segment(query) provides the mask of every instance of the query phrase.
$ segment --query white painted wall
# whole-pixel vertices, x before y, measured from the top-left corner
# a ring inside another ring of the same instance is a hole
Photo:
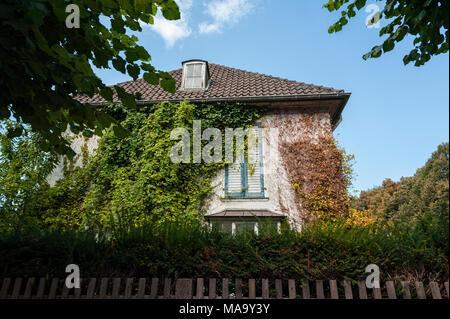
[[[300,209],[296,197],[297,196],[294,190],[291,186],[289,175],[285,168],[279,148],[279,143],[298,141],[308,137],[318,137],[321,135],[328,135],[332,134],[330,118],[328,112],[319,112],[309,115],[300,110],[281,110],[274,111],[266,115],[261,119],[263,149],[263,166],[265,195],[265,199],[225,199],[225,169],[221,170],[220,172],[212,182],[214,189],[214,193],[207,210],[207,215],[212,214],[228,209],[256,210],[265,209],[278,213],[282,213],[288,217],[289,222],[300,228],[302,219]]]
[[[83,161],[82,150],[83,145],[87,145],[88,154],[93,154],[98,145],[99,137],[94,135],[94,136],[88,139],[82,136],[78,136],[74,134],[68,129],[65,133],[65,135],[70,141],[71,148],[73,149],[76,154],[74,158],[75,162],[74,164],[76,168],[77,167],[81,166]],[[64,163],[63,156],[59,156],[59,161],[57,165],[47,178],[47,181],[52,188],[58,180],[64,178]]]

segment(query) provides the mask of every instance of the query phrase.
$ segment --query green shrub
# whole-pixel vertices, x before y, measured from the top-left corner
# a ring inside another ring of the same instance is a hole
[[[448,279],[448,232],[442,231],[441,221],[424,218],[418,226],[376,224],[369,227],[357,227],[349,228],[343,223],[313,223],[305,226],[301,233],[285,227],[281,233],[262,232],[258,235],[247,233],[234,236],[228,233],[210,230],[204,224],[177,222],[157,224],[149,222],[138,227],[125,223],[117,224],[102,233],[109,235],[99,237],[97,233],[89,230],[57,229],[42,231],[0,234],[0,276],[36,276],[63,276],[66,264],[74,263],[80,266],[82,277],[119,276],[126,277],[181,276],[185,277],[252,278],[337,279],[362,280],[367,274],[363,271],[368,264],[378,264],[384,277],[409,279],[413,276],[424,281],[437,278]]]

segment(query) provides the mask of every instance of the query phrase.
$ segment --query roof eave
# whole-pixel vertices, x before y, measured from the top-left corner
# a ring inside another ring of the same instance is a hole
[[[343,104],[344,107],[346,103],[351,94],[346,92],[331,93],[300,95],[269,96],[260,96],[238,97],[229,97],[207,98],[178,98],[170,99],[148,100],[137,100],[136,102],[140,105],[155,104],[167,101],[170,102],[180,102],[185,100],[195,102],[215,102],[228,101],[251,102],[270,102],[293,101],[318,100],[329,99],[342,99],[346,101]],[[102,102],[84,102],[93,105],[104,105],[112,103],[110,102],[106,101]],[[114,103],[119,103],[119,101],[115,101]]]
[[[179,98],[155,100],[138,100],[135,102],[139,105],[145,105],[161,103],[166,101],[174,103],[183,101],[185,100],[193,102],[219,102],[234,101],[251,103],[264,102],[283,102],[288,101],[293,102],[297,101],[318,100],[340,99],[342,101],[339,106],[331,121],[334,130],[339,125],[342,112],[351,94],[347,92],[336,92],[334,93],[311,94],[295,95],[273,96],[259,96],[237,97],[200,98]],[[91,102],[90,105],[103,105],[110,104],[110,102]],[[120,102],[112,102],[116,104]]]

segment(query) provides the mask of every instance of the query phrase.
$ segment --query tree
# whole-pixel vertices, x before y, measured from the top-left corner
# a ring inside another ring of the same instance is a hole
[[[2,224],[15,225],[20,225],[23,221],[24,213],[31,204],[33,197],[46,179],[56,163],[56,156],[42,151],[39,147],[39,143],[41,138],[39,134],[31,131],[27,126],[20,136],[12,138],[8,136],[7,131],[18,127],[18,123],[10,120],[0,123],[0,215],[2,219]]]
[[[136,107],[135,99],[139,94],[133,95],[118,86],[108,87],[93,73],[92,66],[99,68],[113,68],[136,79],[143,70],[143,79],[152,84],[159,85],[168,92],[175,92],[175,82],[167,72],[156,70],[150,63],[150,55],[143,46],[138,45],[136,36],[127,34],[127,30],[142,31],[140,22],[151,23],[159,8],[166,19],[179,19],[180,13],[177,4],[172,0],[4,0],[0,5],[0,90],[0,121],[13,116],[21,123],[27,124],[42,136],[41,145],[45,151],[54,151],[60,154],[74,155],[67,142],[61,135],[68,127],[75,134],[82,133],[86,136],[102,135],[102,131],[112,125],[116,134],[124,135],[125,131],[113,118],[91,105],[79,103],[74,97],[78,95],[89,95],[99,94],[108,101],[112,101],[114,90],[124,107],[129,108]],[[19,136],[24,129],[21,125],[8,132],[10,137]],[[106,26],[106,22],[110,22],[110,27]]]
[[[387,36],[382,45],[378,45],[372,48],[371,51],[362,56],[364,59],[381,57],[381,55],[394,49],[395,44],[403,40],[407,34],[414,36],[413,42],[414,48],[402,59],[405,65],[411,62],[416,66],[420,66],[428,62],[433,55],[437,55],[448,52],[449,48],[448,36],[449,18],[449,0],[387,0],[384,9],[380,12],[372,16],[371,24],[384,17],[390,22],[379,31],[380,37]],[[339,32],[348,22],[348,20],[356,15],[355,9],[359,11],[366,6],[367,0],[330,0],[323,6],[331,12],[340,10],[341,18],[329,28],[328,33]],[[345,10],[340,8],[346,4]]]
[[[390,179],[386,179],[381,186],[372,190],[361,192],[360,198],[356,200],[356,207],[363,209],[367,209],[374,212],[377,215],[386,219],[402,219],[409,222],[425,214],[429,214],[436,217],[442,218],[448,221],[449,209],[449,142],[440,145],[423,167],[418,169],[414,176],[403,178],[398,182],[394,182]]]

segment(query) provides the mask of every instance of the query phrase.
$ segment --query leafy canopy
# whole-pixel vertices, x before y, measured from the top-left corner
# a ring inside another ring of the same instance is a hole
[[[97,93],[107,100],[112,102],[113,90],[105,85],[93,72],[92,66],[99,68],[113,68],[136,79],[143,71],[143,79],[152,84],[159,85],[168,92],[175,92],[175,82],[168,73],[156,70],[150,63],[150,55],[143,46],[138,45],[136,36],[127,34],[127,30],[142,31],[140,22],[151,24],[159,8],[166,19],[172,20],[180,17],[179,9],[174,0],[69,0],[3,0],[0,5],[0,92],[0,120],[13,116],[42,135],[41,145],[45,151],[52,150],[61,154],[74,155],[61,134],[69,127],[75,135],[81,132],[88,137],[94,134],[101,135],[103,130],[115,122],[113,118],[90,105],[82,104],[72,97],[79,95],[92,96]],[[80,17],[79,28],[66,28],[66,19],[70,13],[65,12],[68,4],[74,4],[79,7]],[[135,96],[126,92],[122,88],[115,86],[118,97],[124,106],[128,108],[136,107]],[[19,136],[22,130],[18,128],[9,132],[11,136]],[[115,133],[124,135],[124,129],[116,125]],[[105,22],[111,22],[108,27]]]
[[[406,220],[410,222],[422,215],[427,214],[437,217],[442,217],[448,225],[449,207],[449,142],[440,145],[423,167],[419,168],[413,177],[404,177],[398,182],[387,179],[383,182],[382,186],[367,191],[361,192],[360,196],[354,204],[360,208],[371,210],[377,215],[386,219]]]
[[[4,223],[11,224],[17,224],[23,221],[23,216],[29,207],[31,200],[55,165],[56,161],[56,156],[44,152],[39,148],[40,136],[26,127],[21,136],[12,138],[8,136],[7,131],[16,129],[19,124],[11,120],[0,123],[0,215]]]
[[[386,0],[385,6],[378,15],[378,17],[373,16],[372,20],[384,17],[389,21],[387,25],[380,29],[379,36],[387,36],[382,45],[374,46],[371,51],[362,56],[364,59],[381,57],[381,55],[394,49],[395,44],[403,40],[407,34],[414,36],[413,42],[414,48],[402,59],[405,65],[411,62],[416,66],[420,66],[428,62],[433,55],[437,55],[448,52],[449,48],[449,35],[448,31],[449,23],[449,0]],[[339,20],[329,28],[328,32],[333,33],[341,31],[343,27],[347,24],[349,19],[356,16],[356,12],[365,7],[367,0],[330,0],[323,6],[331,12],[340,10],[341,16]],[[346,5],[344,9],[340,8]]]

